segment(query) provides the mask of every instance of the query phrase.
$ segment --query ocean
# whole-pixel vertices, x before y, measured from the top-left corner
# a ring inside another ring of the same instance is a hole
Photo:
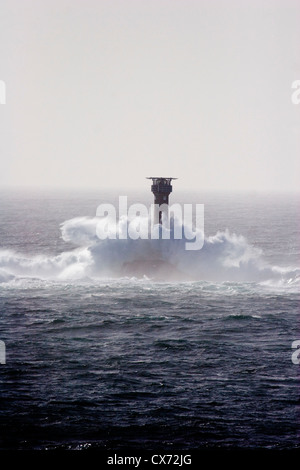
[[[158,280],[140,269],[138,275],[120,273],[121,263],[147,258],[150,243],[133,240],[98,240],[95,229],[97,207],[104,202],[116,204],[119,194],[107,191],[74,192],[28,191],[2,191],[0,195],[0,339],[5,345],[5,357],[0,365],[0,450],[106,450],[114,454],[130,448],[136,451],[163,449],[166,454],[205,449],[299,449],[299,364],[293,358],[293,342],[300,340],[299,321],[299,196],[291,194],[173,192],[171,202],[204,204],[204,246],[198,251],[185,251],[177,240],[165,240],[161,254],[167,262],[176,266],[182,274],[181,278],[161,276]],[[128,193],[128,201],[151,204],[152,196],[148,190]]]

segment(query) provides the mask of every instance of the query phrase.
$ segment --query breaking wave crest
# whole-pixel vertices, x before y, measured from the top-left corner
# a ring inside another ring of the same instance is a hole
[[[161,280],[200,280],[216,282],[221,281],[248,282],[254,282],[293,287],[299,286],[300,268],[286,268],[271,266],[264,262],[262,251],[250,245],[243,235],[232,234],[228,231],[221,231],[212,236],[205,237],[202,249],[189,251],[185,249],[186,238],[173,239],[174,224],[171,230],[169,239],[163,239],[141,238],[134,240],[130,238],[124,239],[98,239],[97,232],[98,218],[81,217],[66,221],[60,226],[63,240],[74,244],[75,248],[55,256],[42,255],[26,256],[10,250],[0,250],[0,282],[5,283],[21,277],[45,278],[59,280],[72,280],[88,278],[133,276],[155,278]],[[121,233],[127,221],[123,220],[118,223],[117,232]],[[156,226],[159,231],[162,226]]]

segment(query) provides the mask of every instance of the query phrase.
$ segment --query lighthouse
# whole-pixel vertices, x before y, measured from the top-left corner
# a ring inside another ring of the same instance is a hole
[[[169,200],[169,196],[172,191],[171,181],[177,179],[172,177],[146,177],[152,180],[151,190],[154,195],[154,224],[162,224],[162,213],[168,211]]]

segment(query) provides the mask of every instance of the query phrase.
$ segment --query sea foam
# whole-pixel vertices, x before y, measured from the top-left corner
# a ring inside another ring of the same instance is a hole
[[[168,238],[162,239],[162,226],[155,227],[156,232],[156,238],[119,238],[120,233],[124,235],[128,221],[124,218],[118,222],[117,226],[110,226],[111,233],[117,234],[115,238],[98,239],[97,228],[100,219],[96,217],[76,217],[61,224],[61,235],[64,241],[75,244],[73,249],[54,256],[42,255],[26,256],[11,250],[0,250],[0,283],[10,282],[17,277],[35,277],[60,280],[73,280],[87,278],[112,277],[123,277],[128,275],[145,276],[162,280],[200,280],[217,282],[222,281],[271,283],[274,285],[299,286],[300,269],[296,268],[283,268],[269,265],[264,261],[262,250],[252,246],[244,236],[231,233],[227,230],[218,232],[214,235],[206,236],[201,249],[192,251],[186,250],[186,238],[176,239],[174,235],[176,220],[170,226]]]

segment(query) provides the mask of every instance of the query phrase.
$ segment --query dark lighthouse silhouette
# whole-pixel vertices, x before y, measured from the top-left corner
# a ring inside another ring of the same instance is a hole
[[[150,246],[148,244],[144,257],[140,250],[137,250],[137,257],[124,263],[121,275],[132,275],[140,277],[145,275],[158,280],[187,279],[174,265],[162,257],[162,252],[156,249],[156,245]],[[162,224],[163,220],[162,216],[164,212],[168,217],[169,205],[169,196],[172,191],[171,181],[178,178],[168,177],[148,177],[146,178],[152,180],[151,190],[154,195],[154,216],[152,221],[153,225],[158,224]],[[164,240],[163,243],[168,243],[168,240]]]
[[[146,177],[152,180],[151,190],[154,195],[154,202],[155,206],[154,217],[154,224],[158,223],[162,225],[162,213],[168,211],[169,200],[169,196],[172,191],[171,181],[177,179],[172,177]]]

